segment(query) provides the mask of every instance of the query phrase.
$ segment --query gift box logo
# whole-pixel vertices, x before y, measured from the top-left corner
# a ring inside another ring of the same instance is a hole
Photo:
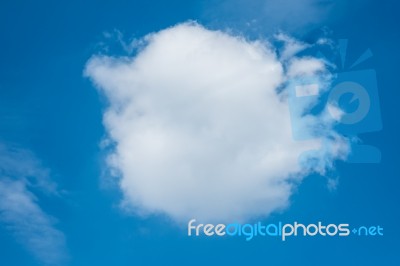
[[[302,106],[314,96],[324,100],[328,107],[328,111],[330,116],[337,121],[336,129],[338,133],[353,139],[359,139],[359,135],[362,134],[381,131],[382,127],[376,72],[372,69],[358,70],[351,70],[373,56],[369,48],[353,63],[350,67],[346,68],[346,60],[347,40],[339,40],[339,51],[341,62],[341,72],[337,73],[328,91],[324,91],[324,98],[320,94],[319,83],[312,80],[306,80],[293,86],[289,86],[289,108],[292,116],[292,120],[293,137],[297,140],[305,140],[313,137],[306,134],[307,130],[302,130],[298,120],[293,115],[299,112],[295,109]],[[379,163],[381,160],[381,153],[378,148],[364,143],[360,141],[352,144],[351,153],[346,162],[353,163]],[[338,108],[342,111],[338,112]]]

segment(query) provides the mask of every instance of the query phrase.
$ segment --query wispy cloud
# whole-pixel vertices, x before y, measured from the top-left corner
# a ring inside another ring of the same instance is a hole
[[[251,33],[257,36],[267,33],[275,33],[278,29],[299,36],[309,33],[313,30],[320,29],[336,21],[340,21],[344,16],[349,15],[348,12],[354,12],[354,10],[347,8],[349,4],[361,7],[369,2],[365,0],[279,0],[205,0],[203,6],[204,12],[203,19],[218,28],[225,27],[241,32]]]
[[[335,1],[331,0],[282,0],[278,1],[272,0],[255,0],[251,1],[241,0],[213,0],[206,3],[206,17],[221,24],[231,27],[253,31],[258,33],[273,32],[277,30],[283,30],[293,32],[305,31],[317,25],[326,22],[329,17],[330,12],[337,6],[346,1],[342,0]]]
[[[0,176],[7,176],[12,179],[16,179],[23,180],[31,187],[37,188],[43,192],[48,194],[57,195],[60,193],[57,188],[57,184],[51,180],[50,176],[50,172],[48,168],[43,167],[41,162],[35,156],[31,151],[21,148],[15,145],[7,145],[0,143]]]
[[[58,265],[64,262],[67,257],[67,252],[65,238],[64,234],[55,227],[56,219],[44,211],[41,207],[37,198],[32,191],[33,188],[42,192],[50,196],[55,196],[59,195],[56,184],[49,179],[49,170],[42,167],[40,163],[30,151],[1,144],[0,147],[0,223],[14,235],[17,241],[25,247],[39,260],[46,265]]]

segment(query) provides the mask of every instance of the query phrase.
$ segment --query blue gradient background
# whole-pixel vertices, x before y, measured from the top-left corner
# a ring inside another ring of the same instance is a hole
[[[70,192],[66,199],[39,199],[43,209],[59,219],[59,227],[66,235],[70,258],[67,265],[302,265],[400,265],[399,238],[400,171],[398,111],[400,96],[398,80],[400,38],[398,29],[400,4],[395,1],[350,1],[346,4],[338,0],[334,9],[321,23],[291,33],[305,40],[311,40],[318,34],[319,28],[324,27],[332,32],[331,38],[349,38],[348,60],[352,62],[369,47],[375,55],[356,69],[375,68],[377,75],[383,127],[383,131],[361,135],[364,141],[379,148],[382,153],[382,162],[378,164],[356,164],[338,163],[337,170],[340,180],[338,190],[331,192],[327,190],[325,177],[311,176],[304,181],[292,198],[292,205],[285,212],[268,218],[265,222],[294,222],[310,223],[320,221],[331,223],[345,222],[355,226],[368,225],[380,225],[384,227],[384,237],[310,238],[293,238],[283,243],[277,238],[256,238],[247,243],[243,238],[188,238],[185,230],[174,225],[165,217],[140,218],[124,215],[116,206],[121,196],[116,189],[101,189],[102,153],[98,145],[104,135],[101,113],[104,103],[88,80],[81,75],[88,57],[99,51],[98,42],[104,41],[103,32],[117,29],[127,36],[139,37],[192,18],[211,28],[231,25],[241,32],[240,24],[226,14],[218,16],[209,12],[215,5],[215,1],[83,1],[13,1],[5,0],[0,2],[0,141],[18,144],[33,151],[52,171],[54,180],[64,189]],[[0,265],[41,265],[0,225]],[[266,35],[271,32],[250,31],[249,36]],[[115,44],[113,54],[123,53]]]

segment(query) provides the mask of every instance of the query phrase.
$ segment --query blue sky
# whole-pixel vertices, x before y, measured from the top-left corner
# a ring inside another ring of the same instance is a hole
[[[25,206],[29,212],[21,214],[12,209],[10,204],[0,204],[0,265],[158,265],[162,264],[189,265],[240,265],[245,264],[257,265],[399,265],[398,244],[400,215],[398,205],[400,198],[398,191],[400,173],[398,169],[399,130],[397,120],[396,101],[400,94],[397,88],[397,73],[399,58],[398,4],[394,1],[299,1],[298,7],[285,0],[280,3],[259,1],[152,1],[71,1],[67,3],[19,1],[4,1],[0,3],[1,52],[0,69],[0,131],[1,199],[5,203],[11,187],[16,189],[11,192],[34,204]],[[118,30],[126,42],[189,20],[195,20],[210,29],[229,29],[250,39],[270,36],[279,29],[305,42],[314,42],[323,35],[333,40],[348,39],[347,60],[352,63],[369,47],[374,56],[358,66],[356,70],[375,69],[383,128],[377,132],[364,133],[360,137],[365,143],[376,146],[382,152],[382,161],[376,164],[354,164],[339,161],[327,177],[339,178],[337,188],[331,192],[327,187],[327,178],[314,173],[304,179],[290,198],[290,206],[261,220],[268,222],[297,222],[312,223],[319,220],[335,223],[347,222],[356,226],[367,225],[380,225],[384,227],[384,237],[314,238],[295,238],[285,242],[268,238],[256,238],[248,243],[240,238],[189,238],[184,227],[178,226],[168,215],[158,214],[144,217],[135,213],[127,213],[119,207],[122,195],[118,185],[106,178],[107,170],[104,162],[107,152],[99,145],[107,134],[102,122],[103,113],[107,105],[107,100],[83,73],[88,60],[99,53],[115,56],[126,54],[115,36]],[[26,221],[40,216],[40,221],[31,220],[38,227],[27,229]],[[33,235],[42,241],[28,244]],[[106,32],[115,34],[106,39]],[[273,16],[268,10],[274,10]]]

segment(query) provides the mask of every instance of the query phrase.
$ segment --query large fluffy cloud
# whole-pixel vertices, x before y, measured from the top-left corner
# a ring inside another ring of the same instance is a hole
[[[321,90],[328,77],[324,63],[314,58],[290,58],[291,51],[283,51],[285,58],[280,60],[269,43],[261,41],[250,42],[242,38],[218,31],[211,31],[195,23],[184,23],[147,36],[143,39],[136,55],[131,57],[93,56],[87,64],[85,72],[110,101],[104,115],[104,125],[114,145],[106,163],[120,175],[120,186],[123,192],[125,205],[143,213],[164,213],[179,221],[194,218],[205,221],[221,221],[244,220],[257,216],[264,216],[288,206],[290,196],[295,186],[301,179],[312,171],[322,172],[331,167],[334,160],[345,156],[347,145],[332,129],[332,121],[323,114],[316,116],[301,114],[313,102],[310,101],[291,116],[304,121],[309,134],[317,134],[312,128],[321,128],[317,139],[306,141],[294,141],[289,111],[283,86],[291,79],[296,80],[308,76],[320,81]],[[311,150],[319,150],[305,157],[300,161],[301,154]],[[293,50],[293,39],[289,48]]]

